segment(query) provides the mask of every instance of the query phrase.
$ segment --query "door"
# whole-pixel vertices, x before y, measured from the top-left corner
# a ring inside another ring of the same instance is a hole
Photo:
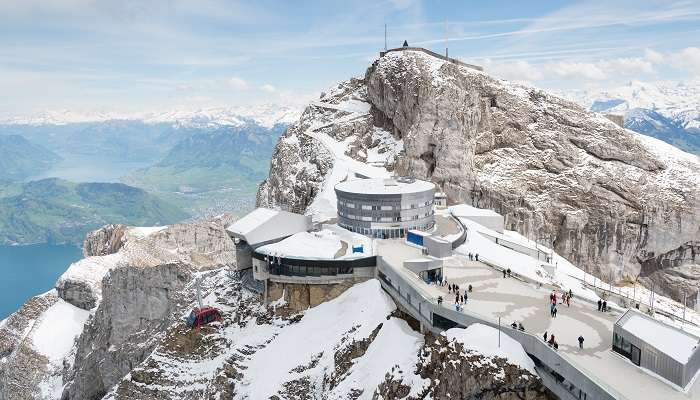
[[[630,358],[633,363],[638,366],[640,365],[641,356],[641,352],[639,348],[634,345],[631,345],[631,356]]]

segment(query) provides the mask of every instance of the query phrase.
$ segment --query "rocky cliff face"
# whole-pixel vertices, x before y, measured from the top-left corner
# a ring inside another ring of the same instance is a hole
[[[697,158],[658,141],[624,130],[600,115],[588,111],[574,103],[533,88],[516,85],[492,78],[484,73],[441,60],[417,51],[392,52],[372,63],[362,81],[354,80],[339,85],[307,108],[298,122],[283,135],[273,156],[270,175],[259,189],[258,204],[289,206],[314,213],[314,203],[334,184],[359,170],[350,164],[345,175],[335,173],[340,155],[402,175],[410,175],[435,182],[452,200],[498,211],[505,216],[506,227],[551,246],[574,263],[607,280],[641,276],[648,282],[665,280],[669,274],[688,291],[697,291],[698,259],[678,258],[679,250],[700,238],[700,163]],[[400,146],[400,151],[391,151],[374,163],[367,155],[378,155],[390,142]],[[684,270],[683,274],[662,270],[671,265]],[[651,260],[662,268],[647,269]],[[364,110],[351,102],[366,104]]]

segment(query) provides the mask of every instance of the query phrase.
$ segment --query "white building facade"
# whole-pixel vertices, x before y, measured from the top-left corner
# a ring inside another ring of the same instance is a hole
[[[377,238],[393,238],[404,237],[411,228],[425,231],[433,228],[435,223],[434,212],[434,201],[435,185],[429,182],[408,178],[396,178],[394,179],[361,179],[339,183],[335,188],[337,198],[338,220],[338,225],[353,232]]]

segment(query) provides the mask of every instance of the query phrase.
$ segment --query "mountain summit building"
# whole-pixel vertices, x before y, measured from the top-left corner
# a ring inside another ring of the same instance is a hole
[[[434,207],[435,184],[429,182],[406,177],[401,177],[390,179],[363,179],[341,182],[334,187],[337,199],[338,225],[350,231],[373,237],[385,239],[405,237],[409,230],[416,230],[428,231],[435,226]]]

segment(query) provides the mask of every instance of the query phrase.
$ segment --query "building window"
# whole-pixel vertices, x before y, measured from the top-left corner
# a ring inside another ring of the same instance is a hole
[[[346,206],[349,208],[355,208],[355,204],[353,203],[348,203],[350,202],[346,203]]]
[[[368,216],[364,216],[360,219],[363,221],[372,221],[372,217]]]
[[[393,210],[393,206],[381,206],[381,210],[383,210],[388,211]]]
[[[372,208],[372,206],[368,205],[362,205],[362,209],[365,210],[371,210]]]

